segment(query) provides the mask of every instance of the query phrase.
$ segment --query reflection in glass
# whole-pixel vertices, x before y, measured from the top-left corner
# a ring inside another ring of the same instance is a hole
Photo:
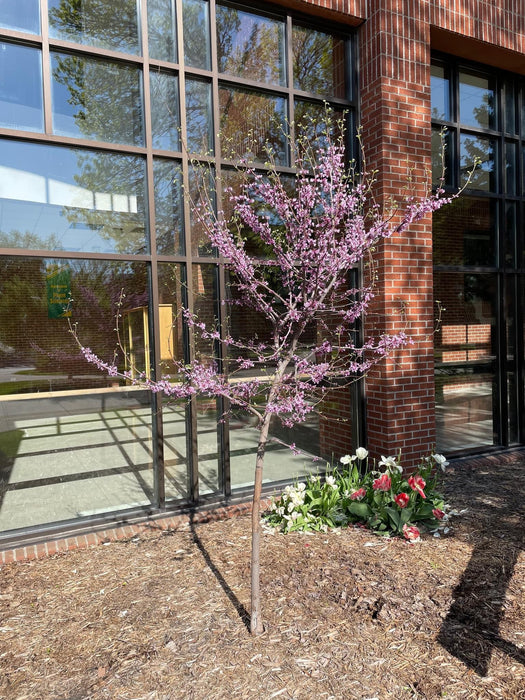
[[[5,247],[24,247],[40,249],[97,252],[142,253],[147,250],[145,222],[145,169],[143,158],[105,152],[1,140],[0,146],[0,246]]]
[[[121,370],[147,371],[149,367],[147,324],[135,323],[132,337],[126,330],[130,319],[141,319],[149,304],[148,271],[146,263],[42,258],[4,257],[0,258],[0,366],[0,478],[6,486],[0,493],[0,529],[9,529],[85,516],[151,502],[153,495],[151,412],[149,393],[131,387],[130,382],[117,376],[109,377],[84,360],[69,331],[68,320],[77,324],[81,343]],[[122,289],[126,295],[120,309],[121,349],[114,330]]]
[[[137,55],[140,51],[137,15],[137,5],[136,0],[84,0],[80,3],[76,0],[48,0],[49,14],[49,30],[51,38],[64,40]]]
[[[437,436],[437,449],[443,452],[494,444],[493,413],[494,409],[496,336],[496,276],[459,273],[447,273],[434,271],[435,297],[440,300],[444,308],[442,322],[435,335],[436,422]]]
[[[495,155],[496,147],[496,140],[471,135],[463,132],[460,137],[460,184],[463,185],[468,181],[469,173],[473,170],[476,160],[479,164],[476,167],[471,178],[469,186],[471,188],[486,191],[496,191]]]
[[[220,428],[219,420],[221,415],[220,408],[220,400],[212,397],[198,397],[197,402],[197,435],[199,470],[199,492],[203,494],[217,491],[221,487],[220,468],[221,457],[220,453],[218,432]],[[200,322],[204,322],[208,330],[212,330],[218,327],[219,310],[218,301],[218,283],[216,266],[208,264],[193,265],[193,283],[194,311]],[[214,340],[202,338],[195,332],[195,357],[203,363],[210,364],[216,362],[219,352],[218,344]]]
[[[331,123],[331,130],[332,136],[336,137],[340,136],[340,131],[339,126],[344,118],[344,114],[343,110],[331,108],[328,115],[325,105],[314,102],[309,102],[302,100],[296,100],[294,108],[294,118],[296,133],[296,137],[306,138],[307,143],[311,144],[318,143],[320,148],[325,138],[327,123],[327,116],[329,116]]]
[[[516,343],[517,339],[516,328],[516,283],[517,281],[515,276],[508,276],[505,280],[505,313],[506,361],[507,395],[508,417],[507,426],[509,444],[516,444],[519,440],[519,425],[520,405],[517,376],[517,364]]]
[[[249,80],[278,85],[286,85],[284,40],[285,22],[239,10],[226,6],[217,5],[216,12],[217,47],[219,71]]]
[[[515,267],[517,258],[516,255],[517,228],[517,202],[505,202],[505,215],[503,245],[504,262],[507,267]]]
[[[432,129],[432,184],[435,186],[441,185],[452,186],[454,180],[453,161],[453,147],[454,145],[453,132],[449,130],[442,133],[440,129]]]
[[[185,63],[189,66],[202,69],[210,69],[210,42],[209,19],[209,8],[207,0],[183,0],[183,21],[184,43],[184,55]]]
[[[186,108],[187,148],[190,153],[209,154],[213,152],[213,129],[211,84],[207,82],[198,80],[186,80]]]
[[[40,23],[39,0],[3,0],[0,4],[0,26],[8,29],[26,32],[36,34],[40,34]]]
[[[35,258],[1,257],[0,262],[0,313],[3,320],[0,329],[0,366],[20,365],[26,367],[27,371],[13,375],[14,380],[4,386],[0,395],[127,386],[126,380],[116,377],[109,377],[84,360],[69,331],[68,321],[78,324],[78,333],[83,346],[91,348],[103,361],[113,363],[122,371],[134,367],[137,372],[149,370],[147,327],[139,323],[131,343],[125,330],[134,314],[142,320],[142,310],[147,311],[149,302],[146,264],[142,263]],[[114,327],[121,291],[126,295],[120,309],[122,349],[118,347]]]
[[[154,148],[166,150],[180,150],[179,129],[180,124],[179,111],[179,93],[177,76],[170,74],[151,70],[150,75],[151,107],[152,133],[152,142]]]
[[[182,308],[187,306],[186,293],[186,283],[184,275],[184,267],[178,263],[159,263],[158,268],[159,309],[160,345],[161,371],[163,375],[169,375],[173,377],[175,371],[173,362],[181,361],[185,358],[184,339],[184,331],[181,312]]]
[[[450,110],[450,82],[447,69],[443,66],[431,65],[431,101],[432,119],[446,120],[449,121],[451,117]]]
[[[153,59],[170,62],[177,62],[176,43],[176,23],[175,8],[173,0],[148,0],[147,5],[148,27],[148,38],[149,56]]]
[[[505,118],[504,117],[505,131],[512,134],[516,134],[516,95],[514,83],[509,82],[505,82],[503,86],[503,97],[502,102],[503,102]]]
[[[294,87],[300,90],[321,95],[346,98],[345,80],[345,41],[326,33],[311,29],[298,26],[294,26],[292,39]]]
[[[189,167],[189,187],[188,194],[190,202],[191,249],[193,256],[210,256],[213,252],[209,237],[204,227],[195,212],[195,208],[202,202],[210,202],[213,208],[216,209],[215,174],[214,169],[203,164],[201,165],[195,164]]]
[[[184,239],[182,227],[183,216],[182,191],[182,169],[178,162],[156,158],[153,163],[154,171],[154,189],[156,237],[157,252],[164,255],[183,254],[184,250]]]
[[[264,162],[268,160],[268,153],[270,153],[278,165],[288,165],[288,154],[286,134],[286,100],[281,97],[273,97],[252,91],[221,87],[219,91],[219,102],[221,118],[221,135],[223,139],[223,157],[234,159],[242,158],[247,160]]]
[[[433,253],[435,265],[476,266],[496,266],[497,201],[491,199],[462,196],[433,214]]]
[[[512,195],[517,194],[518,177],[517,166],[517,160],[518,152],[516,143],[506,142],[504,146],[505,162],[505,176],[504,180],[506,193]]]
[[[0,42],[0,126],[7,128],[34,131],[43,131],[43,109],[41,52],[37,49],[4,42]]]
[[[495,97],[493,88],[489,79],[463,72],[460,72],[459,78],[460,82],[459,89],[459,109],[460,121],[464,125],[486,128],[495,128]]]
[[[54,133],[66,136],[83,137],[95,140],[142,146],[144,142],[142,109],[141,76],[139,69],[125,64],[64,54],[53,53],[51,57],[52,74],[53,126]]]

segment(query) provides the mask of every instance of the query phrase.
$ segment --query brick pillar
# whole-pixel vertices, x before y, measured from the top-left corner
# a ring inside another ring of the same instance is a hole
[[[375,255],[379,276],[374,309],[366,320],[365,328],[369,332],[396,332],[404,328],[415,344],[396,353],[375,368],[365,381],[368,448],[374,456],[402,451],[405,465],[413,465],[435,445],[435,419],[432,334],[434,330],[431,215],[404,234],[384,242]],[[431,146],[429,0],[368,0],[368,18],[360,32],[361,85],[361,116],[368,169],[378,169],[377,197],[379,202],[386,202],[389,197],[401,198],[411,169],[414,180],[410,190],[421,195],[428,186]]]

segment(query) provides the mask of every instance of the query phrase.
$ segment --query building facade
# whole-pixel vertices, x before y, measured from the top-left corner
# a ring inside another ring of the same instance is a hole
[[[446,145],[445,189],[463,186],[474,161],[481,161],[461,199],[411,228],[409,236],[386,241],[376,253],[380,275],[375,306],[366,321],[370,329],[395,332],[404,324],[415,343],[378,366],[354,394],[344,389],[325,406],[324,415],[288,433],[275,426],[265,469],[268,486],[318,467],[304,456],[337,457],[365,441],[373,455],[402,453],[409,464],[435,447],[449,454],[495,449],[524,443],[523,397],[524,393],[525,20],[521,0],[503,2],[407,0],[334,0],[236,3],[205,0],[20,0],[0,7],[0,545],[86,525],[222,503],[248,497],[257,435],[248,415],[238,411],[225,417],[222,402],[194,398],[188,405],[162,404],[159,397],[93,370],[79,359],[68,325],[76,323],[82,342],[103,357],[147,374],[164,374],[171,357],[187,360],[214,355],[222,349],[191,337],[182,323],[181,309],[187,305],[204,320],[220,320],[229,282],[191,209],[198,191],[209,189],[218,209],[229,210],[223,187],[237,185],[239,159],[248,158],[264,171],[264,144],[271,143],[279,172],[292,178],[294,165],[288,137],[300,122],[322,114],[325,103],[347,119],[350,131],[362,124],[368,166],[379,171],[378,202],[397,196],[405,183],[421,193],[442,176],[439,155],[443,132]],[[266,330],[258,318],[233,313],[229,321],[239,333],[261,337]],[[293,441],[304,453],[296,457],[284,445]]]

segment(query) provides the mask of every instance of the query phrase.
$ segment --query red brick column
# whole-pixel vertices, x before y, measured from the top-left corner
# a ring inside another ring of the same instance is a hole
[[[365,381],[368,448],[373,455],[402,453],[407,466],[416,463],[421,455],[429,452],[435,442],[435,418],[432,335],[434,324],[433,300],[431,216],[427,216],[407,233],[384,242],[376,254],[378,275],[376,305],[364,324],[367,332],[397,332],[405,327],[415,344],[397,353],[374,369]],[[378,169],[377,197],[379,202],[386,203],[390,197],[401,198],[411,170],[414,181],[410,191],[422,195],[428,186],[431,153],[429,0],[368,0],[368,20],[360,31],[360,78],[361,116],[368,169]]]

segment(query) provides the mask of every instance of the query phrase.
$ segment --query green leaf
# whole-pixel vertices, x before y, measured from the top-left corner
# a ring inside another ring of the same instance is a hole
[[[364,520],[368,519],[372,513],[370,508],[367,504],[363,502],[353,501],[348,506],[348,511],[352,514]]]

